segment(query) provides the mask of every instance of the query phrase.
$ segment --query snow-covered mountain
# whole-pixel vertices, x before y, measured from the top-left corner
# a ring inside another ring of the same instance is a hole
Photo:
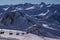
[[[47,4],[43,2],[40,4],[32,4],[28,3],[15,5],[6,5],[0,6],[0,29],[7,29],[16,30],[25,31],[27,34],[30,33],[37,35],[41,37],[41,35],[44,39],[44,37],[51,38],[53,38],[50,40],[57,39],[55,40],[59,39],[60,40],[59,37],[60,39],[60,4]],[[46,40],[48,40],[47,38]]]
[[[53,13],[58,12],[56,13],[60,12],[60,7],[59,9],[60,5],[60,4],[47,4],[43,2],[39,3],[41,4],[34,4],[28,3],[15,5],[4,5],[0,6],[0,13],[4,11],[8,11],[15,10],[20,10],[20,11],[25,13],[29,15],[37,15],[41,13],[46,13],[48,9],[49,11],[49,13]]]
[[[56,38],[57,40],[60,36],[60,30],[59,32],[60,28],[60,25],[55,22],[51,22],[48,20],[49,21],[44,20],[43,22],[43,20],[41,21],[37,20],[34,18],[30,16],[19,11],[15,11],[11,12],[4,12],[4,14],[2,14],[1,18],[0,16],[0,29],[4,29],[17,30],[24,31],[28,34],[31,33],[36,35],[41,36],[44,38],[45,37],[52,38]],[[45,21],[45,22],[44,23],[44,21]],[[56,32],[57,32],[57,33],[56,34]]]
[[[1,30],[2,28],[13,29],[19,29],[24,30],[30,26],[34,25],[35,23],[36,25],[34,18],[32,18],[28,15],[20,12],[21,11],[15,11],[11,12],[7,12],[3,14],[2,15],[0,19],[0,24],[3,24],[1,25],[0,26]],[[3,25],[4,25],[4,26],[3,27]],[[20,29],[20,27],[21,27],[21,28]]]

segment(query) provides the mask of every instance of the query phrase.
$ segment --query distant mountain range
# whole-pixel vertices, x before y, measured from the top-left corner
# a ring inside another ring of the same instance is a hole
[[[32,4],[28,3],[15,5],[6,5],[0,6],[0,28],[3,29],[9,29],[20,30],[28,32],[27,33],[31,32],[30,33],[36,34],[40,36],[42,36],[54,38],[60,37],[60,4],[46,4],[43,2],[40,3],[42,4]]]
[[[15,5],[6,5],[0,6],[0,13],[4,11],[10,11],[15,10],[19,10],[27,14],[32,15],[36,15],[42,13],[46,13],[49,9],[49,13],[53,13],[58,12],[59,14],[60,10],[60,4],[47,4],[43,2],[40,3],[42,4],[34,4],[28,3]]]

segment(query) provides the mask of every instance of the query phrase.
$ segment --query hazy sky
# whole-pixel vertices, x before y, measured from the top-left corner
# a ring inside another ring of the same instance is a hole
[[[43,2],[48,3],[54,4],[52,3],[56,4],[60,4],[60,0],[0,0],[0,5],[12,4],[17,4],[28,3],[35,3],[35,4]]]

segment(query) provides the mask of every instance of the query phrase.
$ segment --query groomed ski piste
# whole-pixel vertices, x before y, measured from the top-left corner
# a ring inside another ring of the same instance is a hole
[[[11,39],[12,40],[11,37],[12,38],[16,40],[60,40],[60,39],[50,38],[39,36],[32,34],[31,33],[27,34],[26,32],[22,31],[12,30],[4,29],[0,29],[0,37],[1,37],[4,38],[11,38],[9,39],[10,40]],[[0,40],[5,40],[5,39],[2,39],[0,38]],[[6,40],[8,40],[8,39],[6,39]]]

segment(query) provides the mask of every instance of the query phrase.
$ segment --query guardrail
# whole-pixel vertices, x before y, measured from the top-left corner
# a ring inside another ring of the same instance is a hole
[[[10,37],[15,38],[19,38],[17,39],[23,38],[24,35],[26,35],[26,32],[22,31],[12,30],[4,29],[0,29],[0,36],[8,38],[8,37],[12,38]]]

